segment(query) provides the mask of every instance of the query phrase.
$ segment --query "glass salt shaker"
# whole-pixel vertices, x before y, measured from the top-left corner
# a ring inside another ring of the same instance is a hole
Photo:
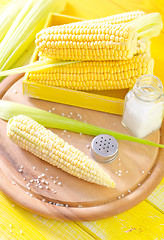
[[[164,110],[163,89],[163,85],[159,78],[153,75],[142,75],[136,82],[132,90],[128,92],[125,98],[123,118],[122,123],[131,133],[137,137],[142,138],[146,137],[146,136],[160,128],[162,123]]]

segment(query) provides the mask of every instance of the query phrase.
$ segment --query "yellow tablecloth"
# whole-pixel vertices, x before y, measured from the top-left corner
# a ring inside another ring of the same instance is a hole
[[[160,240],[164,239],[164,178],[163,180],[152,194],[144,201],[132,209],[124,213],[114,217],[98,221],[82,222],[68,222],[49,220],[31,213],[21,208],[8,199],[3,193],[0,193],[0,240],[22,240],[26,239],[35,240],[41,239],[42,240],[48,239],[49,240],[67,240],[79,239],[86,240],[94,239],[101,240],[129,239],[136,240],[142,239],[149,240]],[[158,11],[164,16],[164,0],[67,0],[66,8],[63,13],[66,14],[88,19],[91,18],[95,18],[132,10],[142,10],[146,12],[153,12]],[[164,83],[164,33],[163,31],[159,37],[152,40],[152,56],[155,61],[155,69],[154,74],[160,78]]]

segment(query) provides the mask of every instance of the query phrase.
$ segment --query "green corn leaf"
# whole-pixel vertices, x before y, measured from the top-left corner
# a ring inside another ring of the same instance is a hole
[[[114,137],[118,140],[125,140],[148,145],[157,147],[164,148],[164,145],[156,143],[143,139],[127,135],[113,131],[82,122],[68,118],[36,108],[8,101],[0,100],[0,118],[7,121],[14,116],[19,115],[24,115],[30,117],[39,123],[46,127],[51,128],[60,129],[64,129],[69,131],[91,135],[96,136],[100,134],[108,134]]]
[[[2,41],[0,45],[0,67],[1,71],[6,70],[12,68],[12,67],[23,54],[27,48],[35,38],[36,33],[42,29],[44,25],[46,19],[48,15],[48,13],[53,12],[59,12],[63,10],[65,5],[65,1],[63,0],[28,0],[24,7],[22,9],[17,16]]]
[[[51,59],[45,59],[47,60],[37,61],[36,61],[30,64],[17,68],[4,71],[0,72],[0,76],[4,76],[11,75],[19,73],[29,72],[42,70],[43,69],[49,68],[57,66],[65,65],[75,63],[78,61],[58,61]]]

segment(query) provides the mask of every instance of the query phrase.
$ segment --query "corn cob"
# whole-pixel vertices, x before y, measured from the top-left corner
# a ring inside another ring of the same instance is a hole
[[[119,61],[89,61],[79,62],[72,64],[50,68],[34,72],[29,73],[28,81],[33,82],[39,83],[52,86],[67,88],[77,90],[86,90],[84,91],[93,90],[100,90],[121,89],[128,88],[133,86],[138,77],[145,74],[152,74],[153,70],[153,59],[149,58],[146,54],[137,54],[133,58],[129,60]]]
[[[38,157],[74,176],[82,179],[89,182],[108,187],[115,187],[115,183],[110,177],[97,163],[90,159],[86,156],[82,152],[66,142],[55,134],[29,117],[21,115],[19,115],[10,119],[8,123],[7,130],[7,134],[12,141],[22,148],[32,153]]]
[[[43,55],[58,60],[105,60],[119,60],[130,59],[136,51],[137,43],[137,33],[133,27],[125,24],[114,24],[99,22],[97,23],[91,23],[86,25],[78,24],[77,25],[73,24],[71,25],[67,24],[67,27],[61,25],[57,26],[53,26],[43,30],[37,34],[36,40],[36,44],[39,52]]]
[[[117,24],[129,22],[144,15],[146,13],[142,11],[137,10],[139,11],[135,11],[127,12],[119,14],[108,16],[104,18],[102,18],[90,20],[89,21],[91,23],[107,22],[113,24]],[[84,25],[88,24],[88,21],[88,20],[84,21],[81,21],[77,23],[78,22],[74,23],[70,23],[69,25],[81,24]],[[67,24],[66,24],[64,25],[63,26],[67,27]]]
[[[77,31],[81,34],[86,32],[85,41],[96,40],[95,49],[98,49],[98,47],[101,47],[101,40],[105,40],[106,37],[108,41],[103,41],[102,43],[103,45],[108,44],[107,48],[112,48],[112,44],[114,44],[114,36],[113,34],[111,42],[108,36],[107,37],[108,32],[104,28],[102,33],[100,32],[100,34],[105,34],[104,36],[100,35],[103,39],[95,36],[96,32],[93,25],[89,32],[89,29],[87,29],[88,24],[88,20],[83,21],[76,23],[72,23],[63,25],[57,27],[58,31],[53,31],[56,27],[51,27],[46,30],[42,30],[41,32],[37,34],[36,45],[38,45],[38,49],[43,52],[44,55],[50,57],[53,55],[53,58],[67,60],[74,60],[78,59],[78,56],[72,56],[71,52],[66,48],[70,48],[75,49],[76,54],[80,54],[80,51],[84,46],[90,49],[90,53],[94,54],[93,47],[92,43],[90,47],[82,44],[82,40],[79,40],[78,34],[75,36],[76,32],[76,27],[79,26],[84,29],[77,29]],[[115,15],[104,18],[89,20],[89,24],[97,24],[98,29],[100,23],[104,25],[105,23],[110,24],[116,24],[128,22],[133,20],[145,14],[143,11],[134,11]],[[129,54],[126,51],[126,46],[122,46],[122,51],[120,51],[120,56],[125,50],[125,58],[130,58],[132,55],[131,50]],[[82,59],[80,55],[81,60],[96,60],[98,58],[92,57],[94,56],[86,58],[86,56],[82,57]],[[62,52],[62,48],[63,46],[66,54],[70,53],[70,57],[66,56],[64,58],[61,54]],[[116,44],[118,45],[117,40],[118,42],[119,37],[123,40],[123,33],[121,32],[121,36],[116,37]],[[110,56],[110,60],[111,59],[122,59],[122,57],[116,56]],[[102,56],[100,60],[106,60],[109,56]],[[118,29],[111,29],[112,34],[117,31],[118,33]],[[52,37],[52,33],[57,34],[57,38]],[[78,43],[74,42],[74,44],[70,42],[75,40],[79,41]],[[115,46],[116,49],[120,50],[121,47]],[[48,34],[50,29],[50,36],[51,40],[49,39]],[[72,39],[70,33],[75,34]],[[92,38],[92,33],[95,33],[92,40],[89,38]],[[43,40],[50,40],[47,43]],[[59,34],[66,34],[62,35],[60,38]],[[41,35],[43,34],[46,38],[46,39]],[[101,53],[105,54],[105,50]],[[59,30],[64,28],[64,31]],[[84,49],[84,54],[87,53]],[[95,51],[96,54],[99,51]],[[68,29],[68,25],[69,27],[71,29]],[[98,35],[99,33],[97,28]],[[90,35],[89,37],[89,33],[91,33]],[[55,47],[55,51],[53,50]],[[127,53],[127,57],[126,56]]]

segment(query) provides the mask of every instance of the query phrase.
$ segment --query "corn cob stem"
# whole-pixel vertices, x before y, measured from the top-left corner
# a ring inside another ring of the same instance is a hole
[[[79,150],[69,144],[52,132],[32,119],[26,116],[18,115],[9,120],[7,128],[7,134],[12,141],[22,148],[32,153],[36,156],[40,158],[74,176],[82,179],[89,182],[108,187],[115,187],[115,183],[105,171],[95,162]]]

